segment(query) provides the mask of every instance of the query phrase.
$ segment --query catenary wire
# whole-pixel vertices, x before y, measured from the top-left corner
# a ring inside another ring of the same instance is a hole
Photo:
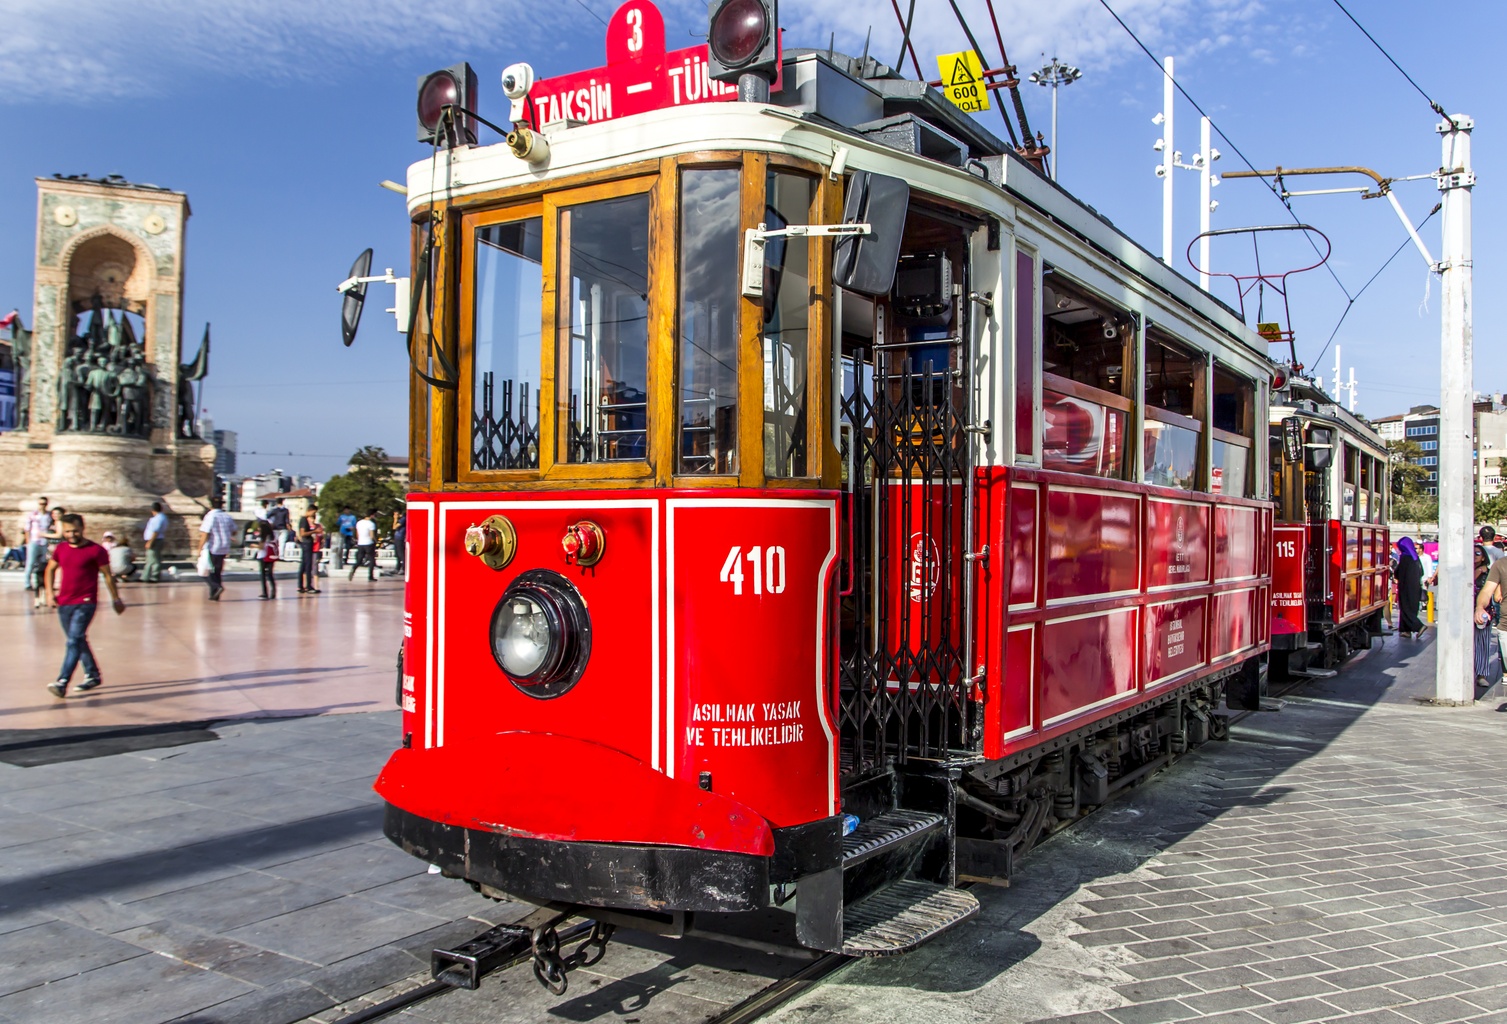
[[[1335,4],[1344,14],[1424,99],[1435,113],[1449,121],[1449,116],[1441,105],[1432,98],[1355,17],[1340,0],[1334,0]]]
[[[1365,283],[1347,303],[1333,331],[1316,357],[1313,364],[1315,368],[1319,365],[1328,348],[1333,341],[1355,302],[1386,269],[1390,264],[1411,242],[1411,236],[1404,239],[1382,265]],[[1436,204],[1427,216],[1415,226],[1415,232],[1419,230],[1441,210],[1441,204]]]
[[[574,0],[578,5],[593,17],[605,26],[608,26],[608,22],[602,18],[599,14],[585,3],[584,0]]]
[[[1278,185],[1260,176],[1255,165],[1232,139],[1174,77],[1173,84],[1176,89],[1203,117],[1208,119],[1212,129],[1217,132],[1250,171],[1257,174],[1257,179],[1267,187],[1283,206],[1295,223],[1301,223],[1287,201]],[[1140,49],[1159,68],[1163,64],[1106,0],[1098,0],[1101,5],[1131,38]],[[1336,285],[1352,305],[1355,300],[1327,259],[1323,265]],[[1317,254],[1317,245],[1305,231],[1304,236]]]

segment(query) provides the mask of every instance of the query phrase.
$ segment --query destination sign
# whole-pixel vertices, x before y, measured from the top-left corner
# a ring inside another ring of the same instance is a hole
[[[649,0],[629,0],[615,11],[606,27],[606,66],[537,81],[529,92],[536,127],[562,120],[594,123],[659,109],[737,99],[738,91],[734,85],[711,80],[707,46],[703,44],[665,52],[665,24],[660,10]],[[777,78],[770,91],[778,92],[782,81]]]

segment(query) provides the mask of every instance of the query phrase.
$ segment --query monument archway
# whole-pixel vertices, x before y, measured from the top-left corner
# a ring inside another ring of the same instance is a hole
[[[114,177],[39,178],[33,323],[28,356],[18,381],[18,430],[0,436],[0,508],[31,508],[39,495],[87,516],[91,536],[109,529],[137,538],[153,501],[162,501],[174,515],[168,554],[182,554],[214,488],[214,448],[194,435],[192,408],[183,416],[184,379],[204,373],[204,360],[185,368],[182,358],[183,241],[190,210],[185,194]]]

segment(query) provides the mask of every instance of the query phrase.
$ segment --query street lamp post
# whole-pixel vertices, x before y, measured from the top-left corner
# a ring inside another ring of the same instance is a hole
[[[1052,92],[1052,131],[1050,176],[1054,182],[1057,178],[1058,162],[1058,87],[1068,85],[1082,77],[1082,71],[1075,66],[1062,64],[1055,55],[1049,64],[1030,74],[1028,80],[1043,87],[1051,86]]]

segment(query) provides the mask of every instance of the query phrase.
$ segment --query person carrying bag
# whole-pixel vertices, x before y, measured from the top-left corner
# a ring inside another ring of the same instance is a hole
[[[1490,584],[1491,594],[1482,594],[1488,585],[1491,563],[1483,545],[1477,543],[1474,547],[1474,592],[1479,610],[1484,596],[1485,623],[1477,614],[1474,631],[1474,673],[1477,688],[1487,688],[1501,681],[1503,674],[1503,663],[1494,628],[1500,613],[1500,589],[1494,582]]]

